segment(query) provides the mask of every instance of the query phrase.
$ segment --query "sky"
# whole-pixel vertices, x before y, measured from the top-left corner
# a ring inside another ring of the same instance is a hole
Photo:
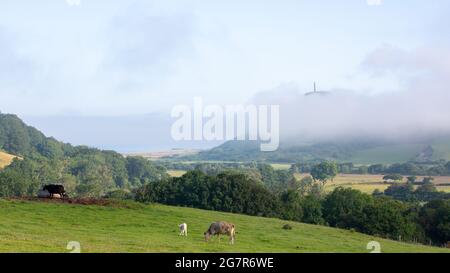
[[[416,81],[431,75],[441,83],[448,74],[449,60],[439,56],[449,56],[450,40],[448,33],[450,2],[446,0],[383,0],[377,5],[369,4],[369,0],[264,0],[227,0],[130,1],[120,0],[11,0],[0,1],[0,112],[14,113],[43,128],[44,132],[77,143],[81,140],[60,131],[54,117],[130,117],[155,113],[169,113],[171,108],[178,104],[192,104],[194,96],[201,96],[206,103],[223,104],[245,103],[266,92],[281,92],[282,86],[294,86],[297,93],[310,92],[315,81],[322,90],[343,90],[363,96],[382,96],[408,92]]]

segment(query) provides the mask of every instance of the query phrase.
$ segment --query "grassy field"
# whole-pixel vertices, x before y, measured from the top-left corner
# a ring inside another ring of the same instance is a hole
[[[0,151],[0,169],[1,169],[10,164],[15,157],[14,155],[11,155],[4,152]]]
[[[182,170],[168,170],[167,173],[172,177],[180,177],[186,173],[186,171]]]
[[[285,163],[286,164],[280,163],[271,163],[273,164],[269,164],[276,170],[289,170],[289,169],[291,166],[291,164]]]
[[[346,174],[340,174],[332,181],[327,182],[325,189],[327,191],[333,191],[337,187],[348,187],[359,190],[363,192],[371,194],[375,189],[379,189],[380,191],[384,191],[390,185],[383,183],[382,175],[368,175]],[[436,184],[438,190],[441,191],[450,192],[450,185],[440,186],[440,184],[450,184],[450,177],[446,176],[440,177],[435,177],[434,183]],[[296,178],[300,179],[308,174],[295,174]],[[421,181],[424,177],[418,177],[416,181]],[[406,182],[406,178],[405,178],[403,182]]]
[[[248,216],[186,208],[157,205],[144,205],[131,202],[125,205],[104,206],[80,205],[38,201],[0,200],[0,252],[68,252],[66,246],[69,241],[78,241],[81,245],[81,252],[336,252],[365,253],[370,252],[366,248],[368,242],[374,240],[380,243],[382,252],[446,252],[450,253],[450,249],[437,248],[386,240],[349,231],[266,218]],[[218,220],[230,221],[236,224],[238,232],[235,245],[230,245],[225,237],[219,242],[215,239],[208,243],[203,241],[203,232],[208,228],[209,223]],[[188,237],[178,236],[178,223],[188,222]],[[283,230],[282,226],[288,222],[293,230]]]

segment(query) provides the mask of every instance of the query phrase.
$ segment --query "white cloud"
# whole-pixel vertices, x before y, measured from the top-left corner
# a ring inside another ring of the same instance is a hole
[[[280,104],[281,114],[281,135],[285,138],[294,138],[299,141],[335,140],[341,138],[382,138],[388,140],[404,140],[421,138],[437,134],[450,134],[450,108],[447,104],[450,100],[450,51],[431,47],[408,51],[397,48],[383,46],[369,54],[363,62],[364,71],[375,72],[376,77],[384,77],[388,74],[394,72],[397,79],[403,83],[402,89],[395,92],[387,92],[374,95],[367,95],[351,90],[331,90],[332,94],[328,96],[306,96],[293,84],[281,86],[253,98],[258,103]]]

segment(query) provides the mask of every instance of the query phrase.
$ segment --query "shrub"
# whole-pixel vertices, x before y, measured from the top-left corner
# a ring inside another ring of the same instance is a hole
[[[285,230],[292,230],[292,226],[288,224],[285,224],[285,226],[284,224],[282,228]]]

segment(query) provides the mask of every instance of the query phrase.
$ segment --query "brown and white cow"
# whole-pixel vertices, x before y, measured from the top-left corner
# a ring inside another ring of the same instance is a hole
[[[230,242],[232,244],[234,244],[235,238],[235,232],[236,234],[235,226],[234,224],[221,221],[222,222],[215,222],[211,224],[208,230],[204,233],[206,243],[207,242],[208,242],[210,238],[210,237],[215,235],[218,236],[220,242],[220,235],[225,235],[229,236]]]

